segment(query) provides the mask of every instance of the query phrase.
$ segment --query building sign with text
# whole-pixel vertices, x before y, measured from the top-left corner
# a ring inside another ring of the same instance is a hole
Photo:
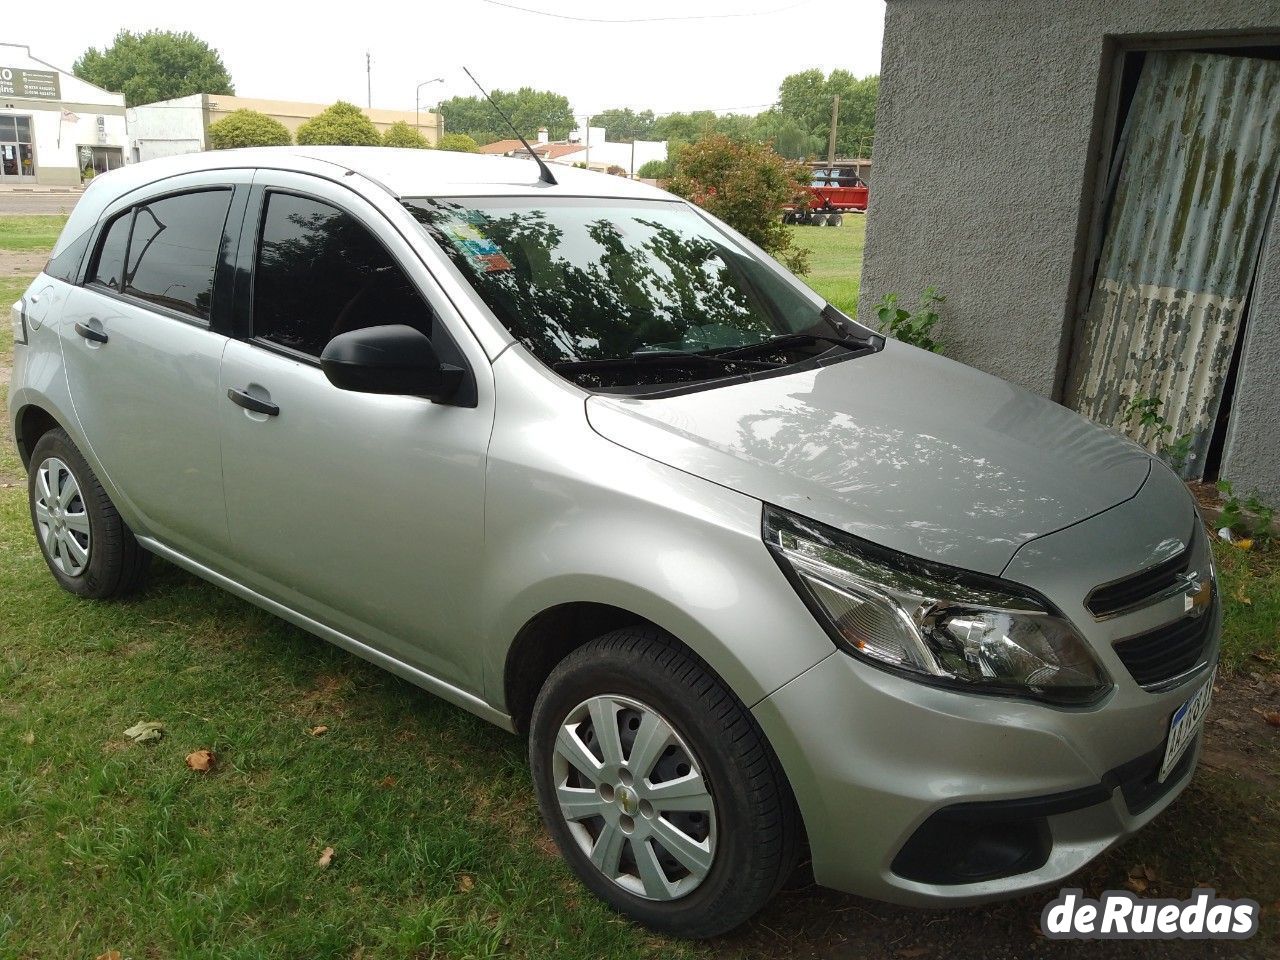
[[[60,100],[60,79],[57,71],[44,71],[5,67],[0,66],[0,97],[7,96],[22,98]]]

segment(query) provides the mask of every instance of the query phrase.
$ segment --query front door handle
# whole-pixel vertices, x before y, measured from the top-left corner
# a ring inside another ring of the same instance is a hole
[[[88,326],[79,322],[75,322],[74,327],[76,333],[86,340],[104,344],[108,342],[108,337],[106,333]]]
[[[234,403],[250,411],[270,416],[278,415],[280,411],[278,405],[254,396],[245,391],[229,387],[227,394],[228,398]]]

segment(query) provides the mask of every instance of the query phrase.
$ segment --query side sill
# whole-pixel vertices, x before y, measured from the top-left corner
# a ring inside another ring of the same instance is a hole
[[[362,658],[471,713],[512,733],[517,732],[510,716],[496,709],[480,698],[390,656],[358,640],[329,627],[257,592],[197,562],[151,538],[139,536],[138,540],[147,550],[255,605],[353,654]]]

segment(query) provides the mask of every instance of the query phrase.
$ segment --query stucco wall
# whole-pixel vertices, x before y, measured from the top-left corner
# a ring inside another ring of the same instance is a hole
[[[1255,282],[1240,368],[1227,433],[1222,475],[1232,481],[1239,493],[1259,492],[1264,501],[1280,509],[1280,456],[1277,452],[1277,435],[1280,430],[1280,215],[1276,215],[1263,250]]]
[[[1102,122],[1111,88],[1111,41],[1244,34],[1280,36],[1280,0],[1072,0],[1066,3],[1043,0],[888,0],[875,145],[876,178],[871,196],[860,303],[861,320],[874,322],[874,305],[886,291],[913,300],[924,287],[934,285],[948,297],[939,329],[949,355],[1056,399],[1063,382],[1076,312],[1076,275],[1092,218]],[[1254,301],[1254,329],[1280,327],[1280,300]],[[1254,481],[1280,494],[1280,457],[1267,468],[1257,466]],[[1246,455],[1237,442],[1232,457]]]

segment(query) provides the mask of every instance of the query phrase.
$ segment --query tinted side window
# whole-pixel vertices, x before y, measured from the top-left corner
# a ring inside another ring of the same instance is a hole
[[[127,263],[125,292],[165,307],[202,318],[208,319],[216,265],[232,190],[222,189],[172,196],[137,208]]]
[[[98,253],[94,269],[90,277],[90,282],[101,284],[117,291],[121,290],[128,236],[132,218],[132,211],[127,211],[115,219],[108,227]]]
[[[83,257],[93,233],[91,228],[83,233],[47,262],[43,271],[48,276],[68,282],[75,283]]]
[[[282,193],[270,193],[263,218],[253,285],[254,336],[318,357],[333,335],[381,324],[407,324],[431,335],[431,313],[414,286],[375,237],[351,215],[321,201]]]

